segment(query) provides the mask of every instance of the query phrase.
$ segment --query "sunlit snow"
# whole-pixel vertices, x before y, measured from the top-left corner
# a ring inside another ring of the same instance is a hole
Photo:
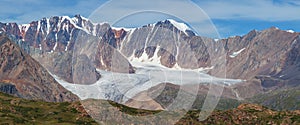
[[[185,31],[188,30],[192,30],[184,23],[180,23],[172,19],[168,19],[168,21],[170,21],[177,29],[182,31],[186,33],[187,34]]]

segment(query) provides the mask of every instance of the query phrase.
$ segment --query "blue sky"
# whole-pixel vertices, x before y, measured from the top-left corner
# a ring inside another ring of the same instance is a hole
[[[187,0],[136,0],[114,0],[107,2],[107,0],[50,0],[1,0],[0,11],[0,22],[6,22],[29,23],[34,20],[38,20],[44,17],[48,17],[58,15],[65,15],[72,16],[76,14],[81,14],[82,16],[89,17],[95,22],[101,22],[106,21],[115,25],[113,26],[136,27],[149,23],[153,23],[159,20],[163,20],[166,18],[174,18],[178,20],[184,21],[192,26],[193,28],[200,29],[202,33],[198,33],[201,35],[211,34],[213,31],[210,26],[206,27],[199,19],[209,17],[222,38],[237,35],[242,35],[254,29],[261,30],[274,26],[284,30],[292,30],[300,32],[300,0],[218,0],[192,0],[192,2]],[[178,13],[177,16],[160,14],[155,12],[141,13],[133,14],[116,22],[109,21],[122,17],[118,17],[127,11],[131,11],[140,9],[144,8],[147,10],[155,10],[159,9],[168,10],[173,13]],[[203,10],[200,14],[196,7],[194,5]],[[98,10],[103,12],[96,13]],[[179,16],[186,15],[183,17],[176,17]],[[108,4],[109,2],[114,4]],[[206,22],[205,24],[210,24]]]

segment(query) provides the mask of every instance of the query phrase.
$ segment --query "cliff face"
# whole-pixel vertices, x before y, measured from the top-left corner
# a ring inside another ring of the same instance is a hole
[[[49,74],[47,70],[41,66],[41,65],[22,50],[15,43],[11,42],[8,38],[4,36],[0,36],[0,76],[0,80],[2,83],[6,83],[6,85],[1,87],[1,89],[9,93],[23,98],[32,99],[38,99],[46,101],[53,102],[71,101],[78,100],[78,97],[73,94],[65,89],[55,81],[53,77]]]
[[[172,68],[178,66],[182,68],[195,68],[206,67],[210,66],[210,61],[209,54],[202,38],[203,37],[198,37],[193,34],[188,34],[183,31],[179,30],[171,21],[167,20],[166,21],[162,21],[152,25],[148,25],[128,31],[128,32],[121,43],[119,50],[131,61],[136,59],[142,62],[152,62],[160,64],[167,67]]]
[[[248,34],[242,37],[237,37],[226,39],[220,40],[225,43],[225,47],[228,51],[227,70],[228,68],[228,77],[233,78],[240,78],[244,79],[251,78],[257,75],[266,75],[277,76],[284,75],[280,72],[285,71],[288,66],[297,65],[297,56],[294,54],[298,53],[299,39],[299,33],[292,33],[274,28],[270,28],[261,32],[256,31],[252,31]],[[237,55],[236,53],[240,51]]]

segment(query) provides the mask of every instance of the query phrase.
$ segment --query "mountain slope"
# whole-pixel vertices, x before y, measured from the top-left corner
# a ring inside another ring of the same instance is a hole
[[[52,102],[72,101],[78,100],[78,97],[65,89],[58,83],[55,80],[48,72],[45,68],[42,67],[39,63],[29,56],[29,55],[19,48],[20,47],[8,39],[5,35],[1,35],[0,38],[0,83],[3,83],[1,88],[5,88],[5,86],[9,85],[8,89],[14,89],[12,90],[4,90],[5,92],[10,91],[9,94],[28,99],[37,99]]]
[[[75,102],[71,103],[67,102],[56,103],[52,102],[37,101],[23,99],[4,94],[0,92],[0,124],[41,124],[45,125],[62,124],[78,124],[97,125],[97,123],[91,118],[87,114],[82,106],[79,102]]]
[[[198,112],[200,111],[189,111],[185,117],[180,120],[177,124],[201,125],[214,124],[214,125],[233,124],[299,124],[300,122],[300,112],[298,111],[281,111],[281,112],[268,109],[259,105],[251,104],[241,104],[236,108],[224,111],[216,111],[211,114],[206,120],[199,122],[197,118],[199,117]]]
[[[125,105],[128,106],[136,108],[151,110],[160,109],[164,109],[171,108],[168,106],[175,105],[177,105],[172,103],[176,101],[179,102],[188,102],[188,100],[194,100],[190,97],[196,96],[194,101],[190,108],[193,109],[201,109],[203,105],[205,99],[208,92],[209,86],[205,85],[196,86],[194,85],[180,85],[182,86],[172,84],[170,83],[162,83],[158,85],[151,88],[146,91],[143,91],[137,94],[131,99],[126,102]],[[231,109],[236,107],[243,102],[236,99],[230,89],[226,88],[225,88],[216,108],[216,110],[224,110]],[[192,93],[188,90],[193,87],[199,87],[199,89],[198,93]],[[179,90],[180,91],[180,95],[182,96],[179,96]],[[210,93],[213,95],[213,92]]]
[[[241,37],[234,37],[220,40],[224,43],[226,50],[228,51],[227,70],[228,68],[227,77],[232,78],[250,79],[255,76],[262,75],[266,75],[279,77],[281,75],[286,75],[281,73],[287,69],[292,66],[291,64],[296,65],[298,61],[294,60],[293,63],[289,60],[296,59],[298,58],[295,56],[299,49],[300,39],[300,33],[291,33],[286,31],[280,30],[274,27],[262,31],[261,32],[257,31],[252,31],[245,35]],[[291,52],[294,52],[294,57],[293,58]],[[290,65],[285,65],[289,62]],[[294,71],[288,71],[291,73]]]
[[[192,110],[187,112],[182,118],[177,115],[182,111],[169,111],[163,112],[160,117],[155,117],[154,113],[157,114],[162,113],[160,110],[147,110],[131,108],[114,102],[109,101],[109,102],[98,100],[86,100],[82,103],[86,103],[83,105],[89,104],[87,108],[91,110],[87,111],[97,120],[102,123],[117,124],[148,124],[152,125],[159,124],[170,124],[172,123],[180,125],[196,125],[219,124],[300,124],[300,114],[299,110],[295,111],[277,111],[271,110],[262,106],[253,104],[242,104],[237,107],[233,109],[220,111],[214,111],[207,119],[203,121],[199,121],[199,114],[200,110]],[[178,121],[174,121],[179,117]],[[97,115],[101,113],[103,115]]]
[[[259,94],[251,98],[247,99],[248,100],[252,103],[254,103],[266,106],[266,107],[277,110],[299,110],[300,108],[300,88],[298,87],[290,89],[277,90],[263,94]]]

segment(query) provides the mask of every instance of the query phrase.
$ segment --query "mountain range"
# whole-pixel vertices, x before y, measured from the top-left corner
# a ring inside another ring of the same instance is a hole
[[[294,110],[300,108],[299,78],[300,64],[300,33],[281,30],[275,27],[261,31],[253,30],[246,35],[220,39],[209,38],[204,36],[197,36],[186,24],[170,19],[134,28],[119,28],[113,27],[106,23],[95,23],[79,15],[73,17],[63,16],[55,16],[31,22],[30,24],[0,23],[0,31],[1,35],[0,48],[1,59],[0,64],[0,91],[28,99],[38,99],[55,102],[79,100],[77,96],[81,99],[93,98],[98,99],[107,99],[133,107],[151,110],[164,110],[176,97],[178,90],[182,87],[185,93],[195,95],[198,99],[193,105],[193,109],[198,109],[203,103],[205,96],[210,92],[210,83],[223,88],[220,103],[216,108],[223,109],[232,108],[243,102],[255,102],[274,109],[285,110]],[[183,74],[184,84],[178,85],[178,81],[173,80],[177,72],[194,73],[214,80],[210,81],[202,80],[197,81]],[[158,71],[165,72],[170,76],[159,76],[157,83],[142,90],[137,91],[133,89],[138,84],[156,80],[154,75],[144,79],[145,75],[158,73]],[[118,79],[108,77],[108,73],[113,73]],[[193,88],[199,88],[196,93],[190,92]],[[123,74],[132,76],[133,80],[126,78]],[[83,85],[88,88],[76,89],[76,87]],[[213,90],[212,95],[218,96],[218,92]],[[162,77],[168,78],[168,80],[161,80]],[[146,102],[135,100],[146,99]]]

